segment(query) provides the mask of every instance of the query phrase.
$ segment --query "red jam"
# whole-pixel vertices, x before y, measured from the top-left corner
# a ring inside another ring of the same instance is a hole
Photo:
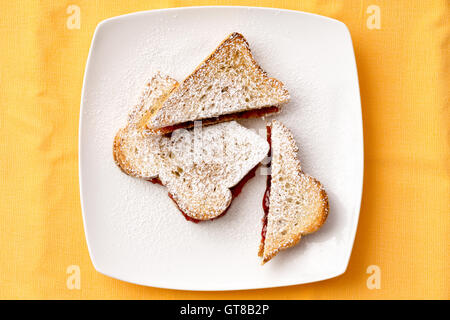
[[[235,120],[236,119],[244,119],[262,117],[269,114],[279,112],[279,107],[275,106],[271,106],[269,107],[253,110],[244,111],[230,114],[221,115],[217,117],[209,118],[201,120],[202,121],[202,125],[206,125]],[[164,127],[156,130],[162,134],[167,134],[181,128],[189,128],[194,127],[194,121],[190,121],[182,123],[176,125]]]
[[[245,175],[238,184],[231,188],[230,189],[230,190],[232,194],[232,200],[238,196],[241,192],[244,186],[249,180],[255,176],[256,172],[257,169],[259,165],[257,165]],[[196,219],[189,216],[186,213],[182,211],[173,197],[172,194],[168,193],[168,195],[174,202],[181,213],[182,213],[186,220],[196,223],[203,221],[203,220]],[[148,181],[153,183],[156,184],[162,185],[161,179],[157,178],[153,178],[148,180]],[[213,220],[218,218],[224,216],[232,204],[230,202],[230,205],[223,213],[216,217],[209,220]]]
[[[148,180],[146,180],[155,184],[163,185],[162,184],[162,183],[160,179],[158,178],[153,178]]]
[[[241,192],[244,186],[251,178],[255,177],[257,168],[258,168],[259,164],[258,164],[244,176],[238,184],[231,188],[230,188],[232,195],[233,199],[238,196]]]
[[[262,219],[262,223],[263,225],[261,233],[261,243],[263,248],[264,246],[267,228],[267,217],[269,212],[270,200],[269,202],[271,183],[271,174],[267,175],[266,190],[263,199],[262,204],[264,212],[264,215]],[[270,159],[271,155],[271,127],[267,125],[267,140],[269,144],[269,149],[268,156]],[[267,166],[270,167],[270,161]]]

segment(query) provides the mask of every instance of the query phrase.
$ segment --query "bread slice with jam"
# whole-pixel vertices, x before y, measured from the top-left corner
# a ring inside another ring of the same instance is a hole
[[[266,73],[256,62],[250,50],[249,44],[241,34],[235,32],[230,35],[198,66],[194,72],[172,90],[165,100],[160,100],[142,119],[141,126],[143,131],[147,130],[159,134],[166,134],[180,128],[188,128],[193,127],[195,121],[202,121],[203,125],[207,125],[234,120],[241,118],[249,118],[260,117],[271,114],[279,113],[282,105],[288,101],[290,97],[288,92],[283,83],[276,79],[268,77]]]
[[[264,215],[263,220],[262,237],[258,254],[262,259],[263,264],[269,261],[279,252],[297,244],[304,235],[317,231],[324,223],[328,215],[329,207],[327,194],[319,181],[303,172],[298,157],[298,148],[290,130],[277,120],[273,120],[267,127],[267,135],[270,146],[271,172],[267,179],[267,188],[263,200]]]
[[[269,149],[267,141],[257,134],[234,121],[226,122],[206,127],[196,126],[191,130],[179,129],[167,135],[146,134],[140,131],[137,125],[147,110],[151,110],[154,105],[172,89],[177,82],[169,77],[157,74],[147,85],[139,104],[135,106],[128,119],[128,124],[117,132],[113,145],[113,153],[115,161],[122,171],[129,175],[163,185],[167,188],[170,197],[187,219],[192,221],[209,220],[216,218],[224,214],[229,207],[232,201],[240,192],[244,183],[254,175],[256,168],[265,157]]]

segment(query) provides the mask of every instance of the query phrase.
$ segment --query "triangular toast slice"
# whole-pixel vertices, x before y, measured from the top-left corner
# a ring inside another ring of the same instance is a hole
[[[262,238],[259,251],[263,264],[273,258],[279,251],[293,246],[299,242],[302,236],[318,230],[326,220],[329,208],[327,195],[320,182],[303,172],[297,155],[298,149],[292,134],[281,122],[273,120],[267,127],[268,140],[271,146],[270,152],[271,160],[271,171],[267,181],[267,189],[263,201],[264,212]]]
[[[283,83],[273,78],[269,78],[257,63],[253,57],[248,43],[240,33],[233,33],[224,40],[207,59],[197,67],[195,71],[191,74],[171,92],[167,99],[158,104],[146,114],[141,123],[143,130],[148,130],[154,133],[165,134],[180,128],[188,128],[193,126],[195,120],[202,120],[204,125],[228,121],[240,118],[246,118],[259,117],[280,112],[280,106],[288,101],[290,96]]]
[[[254,132],[233,121],[206,127],[196,127],[192,130],[178,129],[169,136],[153,135],[143,135],[136,125],[145,111],[151,109],[156,101],[170,91],[176,81],[158,74],[148,83],[140,103],[134,109],[129,118],[127,126],[119,131],[114,140],[113,152],[116,163],[124,172],[132,176],[159,183],[167,187],[169,195],[187,219],[192,221],[213,219],[223,214],[230,205],[232,200],[239,192],[245,182],[255,174],[256,167],[265,157],[269,149],[267,141]]]

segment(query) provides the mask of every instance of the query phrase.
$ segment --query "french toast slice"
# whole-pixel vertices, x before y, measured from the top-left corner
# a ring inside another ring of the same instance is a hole
[[[280,251],[296,245],[300,240],[302,236],[316,231],[322,226],[328,215],[329,207],[327,194],[319,181],[303,172],[298,157],[298,149],[291,131],[277,120],[273,120],[267,127],[268,139],[270,145],[271,167],[271,172],[267,179],[267,189],[263,199],[264,216],[263,220],[262,237],[258,254],[262,259],[263,264],[269,261]]]
[[[147,85],[140,103],[134,108],[129,117],[126,127],[119,130],[114,140],[113,149],[114,158],[117,164],[126,174],[162,184],[167,188],[170,197],[187,219],[193,221],[214,219],[226,212],[233,199],[239,192],[245,182],[254,175],[256,168],[266,155],[269,149],[267,141],[251,130],[245,128],[234,121],[226,122],[206,127],[196,126],[193,130],[179,129],[175,131],[169,136],[150,134],[143,134],[136,125],[141,119],[146,110],[151,110],[156,101],[171,91],[176,82],[171,78],[157,74]]]
[[[280,113],[282,105],[288,101],[290,97],[288,92],[283,83],[273,78],[268,77],[266,73],[257,63],[253,57],[248,43],[242,35],[235,32],[228,36],[198,67],[164,99],[157,104],[152,112],[148,112],[143,118],[141,124],[142,129],[159,134],[166,134],[180,128],[191,128],[196,120],[201,120],[206,125],[244,118],[260,117],[271,114]]]

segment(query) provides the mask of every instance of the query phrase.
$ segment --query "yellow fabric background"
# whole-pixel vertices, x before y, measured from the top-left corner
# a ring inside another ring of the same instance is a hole
[[[198,298],[271,299],[435,298],[448,299],[450,295],[449,222],[450,205],[449,100],[449,1],[383,1],[379,0],[347,1],[291,1],[127,1],[57,0],[51,1],[0,1],[0,195],[0,298],[51,299],[105,298],[146,299]],[[77,154],[79,109],[84,68],[93,32],[99,22],[112,16],[157,8],[211,4],[279,7],[316,13],[343,21],[349,28],[353,38],[360,80],[365,142],[365,177],[361,214],[353,252],[347,272],[338,278],[311,284],[279,288],[230,292],[191,292],[151,288],[130,284],[106,277],[96,272],[91,264],[85,240],[79,198]],[[78,31],[66,28],[67,8],[71,3],[81,8],[81,27]],[[68,265],[79,265],[81,270],[81,290],[69,290],[66,285]],[[379,5],[381,12],[381,30],[369,30],[366,25],[368,5]],[[369,265],[378,265],[381,270],[381,290],[369,290],[366,284],[368,276],[366,270]]]

